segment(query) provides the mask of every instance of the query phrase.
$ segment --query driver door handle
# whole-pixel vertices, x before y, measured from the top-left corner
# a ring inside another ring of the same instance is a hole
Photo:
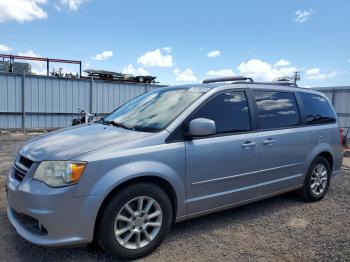
[[[247,141],[242,144],[242,148],[248,148],[255,147],[256,146],[256,142],[248,141]]]

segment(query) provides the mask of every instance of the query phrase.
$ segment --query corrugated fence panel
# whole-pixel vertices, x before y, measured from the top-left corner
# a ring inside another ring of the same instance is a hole
[[[346,128],[350,127],[350,118],[345,116],[339,116],[338,118],[340,126],[344,127],[348,127]]]
[[[110,112],[131,99],[153,89],[161,87],[151,85],[127,83],[128,84],[114,82],[86,79],[70,79],[42,76],[27,76],[5,73],[0,73],[0,128],[22,128],[22,120],[24,120],[26,128],[55,128],[64,127],[70,125],[73,118],[77,117],[80,110],[84,110],[92,113],[105,114]],[[22,117],[22,83],[24,83],[24,99],[25,118]]]
[[[22,123],[20,115],[13,113],[20,113],[22,110],[22,76],[18,76],[0,75],[0,112],[12,112],[12,114],[0,114],[0,127],[2,126],[10,128],[20,128]]]
[[[328,97],[329,101],[333,102],[332,101],[333,99],[333,93],[331,92],[322,92]]]
[[[342,113],[350,112],[350,92],[338,92],[336,93],[335,94],[335,109],[337,112]]]
[[[335,95],[334,106],[337,113],[339,113],[339,119],[341,126],[346,127],[350,127],[350,99],[350,92],[348,91],[341,91],[343,92],[338,92],[333,95]]]
[[[146,92],[148,86],[141,84],[128,84],[109,82],[99,82],[95,81],[93,85],[92,91],[94,99],[94,102],[92,106],[92,111],[99,114],[104,114],[112,111],[123,104],[136,97]]]
[[[78,108],[82,108],[89,111],[89,81],[85,81],[65,79],[37,77],[25,77],[25,100],[26,122],[26,128],[36,128],[41,127],[54,128],[66,126],[70,124],[71,120],[74,116],[70,113],[77,113],[79,112]],[[65,114],[69,114],[71,115],[63,115]]]
[[[151,91],[162,86],[141,84],[125,83],[86,79],[70,79],[42,76],[25,76],[7,73],[0,73],[0,128],[22,128],[22,122],[24,122],[26,128],[56,128],[69,126],[72,119],[78,116],[79,110],[84,110],[92,113],[105,114],[112,111],[128,101],[146,92]],[[334,103],[334,107],[338,114],[341,126],[346,127],[350,127],[350,87],[319,88],[319,90],[327,95],[330,101]],[[23,97],[22,92],[24,86],[24,104],[25,114],[21,113],[23,105],[22,100]]]

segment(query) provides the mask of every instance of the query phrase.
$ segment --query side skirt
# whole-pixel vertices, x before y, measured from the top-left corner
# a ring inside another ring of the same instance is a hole
[[[304,185],[298,185],[300,186],[296,186],[292,187],[269,194],[257,197],[242,201],[227,205],[215,208],[202,211],[194,213],[179,217],[176,218],[175,223],[183,221],[197,217],[217,212],[243,205],[255,202],[272,197],[278,195],[295,190],[299,189]]]

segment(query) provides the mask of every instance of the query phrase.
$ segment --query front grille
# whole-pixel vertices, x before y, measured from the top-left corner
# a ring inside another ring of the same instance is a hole
[[[33,163],[33,161],[29,159],[22,156],[19,157],[19,162],[23,165],[29,169],[30,169]]]
[[[11,209],[11,211],[15,219],[24,227],[30,231],[36,234],[41,235],[47,235],[48,233],[47,229],[36,219],[27,215],[20,213],[17,212],[13,209]]]
[[[31,160],[22,156],[23,155],[18,155],[14,164],[14,172],[13,174],[14,178],[20,182],[21,182],[29,171],[32,166],[34,162]]]
[[[15,168],[14,172],[14,176],[18,181],[22,181],[26,174],[27,173],[22,173],[22,172]]]

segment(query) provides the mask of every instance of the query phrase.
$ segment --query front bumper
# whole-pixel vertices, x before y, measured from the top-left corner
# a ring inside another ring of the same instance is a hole
[[[8,203],[7,214],[10,221],[20,236],[32,243],[44,246],[65,246],[85,244],[93,241],[94,226],[98,209],[101,201],[98,196],[80,197],[73,197],[77,185],[59,188],[53,188],[49,187],[43,183],[32,179],[31,174],[27,174],[23,181],[18,181],[14,176],[14,170],[11,170],[8,178],[7,189],[7,197]],[[26,223],[20,218],[26,217]]]

